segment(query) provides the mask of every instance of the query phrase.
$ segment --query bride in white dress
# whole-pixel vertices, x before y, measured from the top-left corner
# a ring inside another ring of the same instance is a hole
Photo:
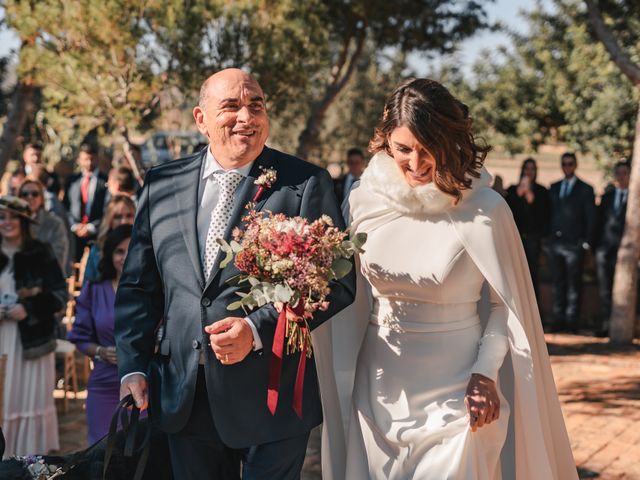
[[[324,478],[369,479],[469,479],[568,480],[578,478],[556,392],[534,295],[521,244],[506,202],[489,188],[490,176],[482,166],[488,148],[478,147],[474,141],[466,107],[437,82],[419,78],[400,85],[388,99],[382,120],[369,147],[376,154],[348,200],[353,232],[366,232],[369,238],[359,259],[365,287],[358,292],[361,300],[369,293],[370,303],[356,305],[332,321],[335,380],[341,393],[342,415],[348,424],[346,445],[341,437],[334,381],[324,368],[319,368],[325,416],[325,445]],[[355,374],[353,362],[361,342]],[[325,363],[321,353],[317,363]]]

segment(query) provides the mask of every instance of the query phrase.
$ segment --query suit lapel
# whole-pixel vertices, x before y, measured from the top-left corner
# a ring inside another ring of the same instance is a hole
[[[174,186],[174,194],[177,205],[177,216],[187,249],[190,258],[199,281],[200,285],[204,285],[204,276],[200,259],[197,230],[198,194],[202,162],[207,149],[203,149],[204,153],[197,156],[191,161],[184,164],[180,173],[173,176]]]
[[[256,179],[262,174],[261,168],[267,168],[272,167],[273,151],[265,146],[262,152],[254,162],[248,176],[244,178],[234,193],[234,202],[233,207],[223,238],[228,242],[230,241],[232,232],[235,227],[240,226],[242,218],[246,212],[246,205],[253,200],[259,188],[255,183]],[[219,266],[221,258],[222,252],[220,251],[205,286],[205,291],[220,270]],[[255,211],[260,211],[270,193],[270,188],[263,192],[255,207]]]

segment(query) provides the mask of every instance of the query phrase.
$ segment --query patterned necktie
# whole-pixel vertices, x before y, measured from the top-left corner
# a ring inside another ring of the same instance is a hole
[[[204,272],[207,279],[213,268],[220,247],[216,240],[223,237],[230,217],[233,205],[233,195],[237,187],[243,178],[242,175],[234,171],[214,173],[213,179],[219,184],[220,190],[218,201],[212,213],[211,220],[207,234],[205,245],[204,260]]]

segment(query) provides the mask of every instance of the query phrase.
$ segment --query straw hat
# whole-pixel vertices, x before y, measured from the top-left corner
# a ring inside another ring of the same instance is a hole
[[[17,197],[9,195],[0,196],[0,210],[6,210],[23,217],[27,219],[32,222],[35,220],[32,217],[31,210],[27,202]]]

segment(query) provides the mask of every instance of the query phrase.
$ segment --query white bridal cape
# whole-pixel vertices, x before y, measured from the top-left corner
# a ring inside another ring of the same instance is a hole
[[[489,310],[489,291],[495,292],[507,309],[508,353],[499,373],[499,386],[510,408],[507,438],[500,457],[502,478],[524,480],[568,480],[578,478],[554,382],[532,284],[520,238],[508,207],[502,198],[489,187],[490,175],[483,169],[481,178],[476,180],[457,205],[432,184],[412,189],[406,185],[392,158],[379,152],[371,161],[358,187],[351,192],[350,202],[351,232],[370,232],[406,215],[442,214],[490,288],[484,288],[478,307],[480,318],[486,323]],[[363,276],[359,273],[357,302],[312,333],[324,415],[322,450],[323,479],[340,480],[345,478],[348,427],[357,359],[371,315],[370,296],[371,290]],[[447,461],[459,463],[461,452],[447,452]],[[429,255],[417,244],[411,255]],[[461,455],[473,455],[474,451],[466,451]]]

